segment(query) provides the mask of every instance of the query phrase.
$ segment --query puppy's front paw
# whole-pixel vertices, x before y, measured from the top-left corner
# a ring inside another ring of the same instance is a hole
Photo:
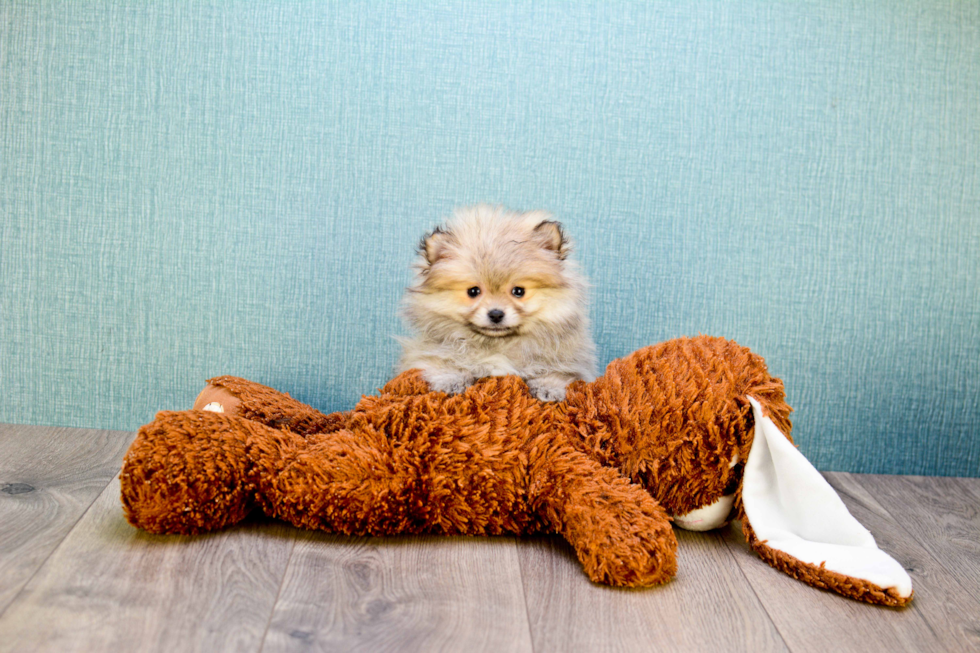
[[[429,385],[430,390],[450,394],[460,394],[476,380],[473,377],[463,374],[455,372],[441,372],[428,370],[423,372],[423,377]]]
[[[536,398],[542,401],[549,402],[555,402],[564,401],[566,394],[566,380],[552,377],[546,377],[544,378],[528,379],[527,381],[531,394]]]

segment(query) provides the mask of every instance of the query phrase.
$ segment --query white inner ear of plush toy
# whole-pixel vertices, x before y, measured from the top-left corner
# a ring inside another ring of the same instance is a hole
[[[803,562],[818,566],[824,563],[828,570],[870,582],[884,589],[895,588],[902,597],[908,597],[912,591],[911,579],[899,563],[878,548],[872,535],[849,512],[841,499],[823,477],[785,437],[774,423],[763,415],[760,404],[750,397],[755,423],[754,439],[743,473],[742,497],[745,514],[758,539],[771,548],[779,550]]]

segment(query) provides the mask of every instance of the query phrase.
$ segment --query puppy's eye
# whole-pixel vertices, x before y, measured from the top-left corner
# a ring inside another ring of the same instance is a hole
[[[525,292],[524,288],[519,286],[515,286],[511,291],[512,295],[519,298],[524,296]]]
[[[481,291],[482,290],[478,287],[475,286],[468,289],[467,293],[470,298],[474,298],[480,295]]]

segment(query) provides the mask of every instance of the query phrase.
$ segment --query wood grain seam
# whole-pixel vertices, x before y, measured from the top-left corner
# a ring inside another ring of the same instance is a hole
[[[778,623],[769,612],[764,601],[759,595],[754,584],[745,572],[742,564],[740,563],[739,558],[744,552],[729,540],[735,536],[730,528],[719,534],[718,539],[722,541],[728,553],[738,570],[738,574],[742,576],[744,583],[749,587],[759,606],[769,620],[784,646],[787,651],[793,650],[780,628]],[[778,573],[774,569],[773,573]]]
[[[260,653],[264,650],[271,624],[275,616],[285,582],[286,578],[288,577],[296,544],[297,537],[294,534],[292,538],[287,561],[283,568],[283,572],[280,579],[275,598],[271,604],[269,613],[257,651]]]
[[[535,640],[531,625],[531,615],[528,606],[528,590],[524,572],[524,563],[517,549],[523,545],[523,538],[518,537],[514,539],[513,543],[517,560],[517,565],[521,583],[521,595],[524,605],[528,640],[532,651],[535,651]]]

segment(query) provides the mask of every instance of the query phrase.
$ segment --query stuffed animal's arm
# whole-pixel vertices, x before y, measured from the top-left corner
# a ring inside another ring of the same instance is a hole
[[[346,423],[346,413],[334,413],[326,415],[284,393],[257,383],[233,376],[220,376],[208,380],[206,386],[198,396],[194,404],[193,409],[235,415],[278,429],[284,428],[302,435],[313,433],[330,432],[343,428]]]
[[[676,572],[676,540],[666,512],[646,490],[630,481],[611,468],[600,464],[588,456],[568,446],[553,445],[531,465],[531,495],[537,509],[547,525],[564,536],[574,549],[587,574],[594,582],[633,587],[648,586],[668,581]]]

